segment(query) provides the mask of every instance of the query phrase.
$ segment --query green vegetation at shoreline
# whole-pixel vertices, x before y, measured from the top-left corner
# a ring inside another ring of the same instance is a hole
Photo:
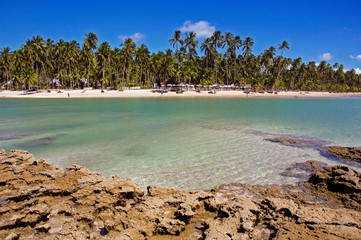
[[[252,37],[247,37],[243,40],[227,31],[224,35],[219,31],[215,31],[212,36],[199,43],[194,32],[186,33],[183,39],[181,31],[176,31],[169,41],[173,49],[151,53],[145,44],[138,45],[130,38],[126,39],[119,47],[112,48],[108,42],[99,43],[97,35],[93,33],[86,34],[82,46],[75,40],[68,42],[61,39],[56,42],[51,39],[44,40],[40,35],[28,40],[17,50],[11,51],[9,47],[1,48],[0,55],[0,86],[4,89],[17,89],[80,88],[84,87],[103,88],[109,87],[115,89],[126,86],[140,86],[144,88],[152,88],[154,84],[183,83],[198,85],[207,85],[220,84],[240,86],[251,84],[254,89],[260,90],[264,89],[293,90],[354,92],[361,91],[361,75],[357,74],[354,69],[345,72],[342,64],[336,63],[332,66],[324,60],[318,64],[313,61],[304,64],[301,58],[292,59],[284,57],[283,53],[290,48],[286,40],[278,45],[278,49],[272,46],[259,55],[253,55],[252,48],[254,43]]]

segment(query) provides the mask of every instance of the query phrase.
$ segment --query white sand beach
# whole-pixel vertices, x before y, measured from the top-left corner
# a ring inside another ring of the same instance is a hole
[[[281,91],[276,94],[266,93],[256,93],[252,92],[247,94],[242,91],[218,91],[214,94],[210,94],[206,91],[197,92],[195,91],[186,91],[181,94],[178,94],[170,91],[166,93],[155,92],[151,89],[133,90],[127,90],[121,91],[111,90],[102,92],[98,89],[96,90],[61,90],[61,93],[58,93],[58,90],[52,90],[48,92],[44,90],[36,92],[32,92],[28,93],[24,91],[12,91],[6,90],[0,91],[0,98],[155,98],[183,97],[200,98],[204,97],[213,98],[326,98],[349,97],[361,97],[361,93],[340,93],[318,92],[294,91]]]

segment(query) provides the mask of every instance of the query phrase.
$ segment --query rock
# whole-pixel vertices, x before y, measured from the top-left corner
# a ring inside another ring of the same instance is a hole
[[[327,164],[324,163],[319,161],[305,161],[307,162],[302,162],[293,164],[289,167],[285,169],[285,171],[281,173],[282,176],[293,177],[295,177],[304,180],[308,179],[312,174],[315,170],[327,168]]]
[[[307,138],[297,137],[276,137],[274,138],[265,139],[272,142],[274,142],[279,143],[283,145],[297,147],[317,148],[318,149],[322,147],[326,144],[328,143],[328,142],[316,139]]]
[[[358,172],[346,166],[332,166],[322,170],[317,170],[311,177],[308,182],[315,188],[319,191],[324,192],[330,191],[333,195],[331,196],[338,201],[341,201],[346,207],[361,210],[361,173]]]
[[[0,239],[174,239],[331,239],[356,239],[361,235],[360,210],[360,173],[346,166],[335,166],[324,169],[316,162],[306,162],[299,167],[315,171],[307,183],[294,186],[262,186],[242,184],[222,185],[209,190],[189,192],[157,186],[149,186],[147,194],[136,184],[129,179],[125,180],[117,176],[106,178],[79,165],[72,165],[65,170],[51,165],[42,160],[36,160],[28,151],[14,150],[8,153],[0,150]]]
[[[350,147],[334,146],[330,146],[327,152],[332,155],[342,159],[354,160],[360,162],[361,162],[361,148],[359,147]]]
[[[317,184],[321,184],[326,186],[330,190],[334,192],[345,193],[361,193],[361,174],[358,172],[346,166],[333,166],[327,168],[323,170],[318,170],[313,174],[309,180],[310,183]]]
[[[20,238],[20,234],[18,233],[11,233],[4,239],[7,240],[16,240]]]
[[[288,199],[272,198],[267,198],[261,203],[266,204],[267,204],[269,208],[270,208],[276,212],[284,212],[284,215],[291,216],[297,215],[296,214],[298,207],[298,205],[293,202],[294,201]]]
[[[175,219],[161,219],[157,225],[156,224],[156,228],[155,233],[162,235],[168,234],[173,235],[179,235],[181,231],[183,231],[185,227],[185,223],[179,220]]]

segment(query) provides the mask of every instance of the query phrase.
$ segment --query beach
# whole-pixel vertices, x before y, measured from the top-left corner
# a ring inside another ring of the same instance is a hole
[[[350,97],[361,97],[361,92],[351,93],[341,93],[319,92],[293,91],[281,91],[276,94],[264,92],[266,93],[251,92],[247,94],[242,91],[237,91],[233,90],[229,91],[218,91],[214,94],[210,94],[206,91],[197,92],[195,91],[186,91],[181,94],[177,94],[176,92],[169,91],[166,93],[157,92],[151,89],[131,90],[118,91],[116,90],[104,90],[103,93],[100,89],[94,90],[84,90],[81,89],[77,90],[61,90],[61,93],[58,93],[58,90],[50,90],[50,92],[43,90],[37,92],[13,91],[6,90],[0,91],[0,98],[170,98],[180,98],[184,97],[195,98],[327,98]]]

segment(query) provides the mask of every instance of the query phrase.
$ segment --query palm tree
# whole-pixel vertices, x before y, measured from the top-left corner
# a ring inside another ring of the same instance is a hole
[[[47,62],[46,53],[47,55],[47,46],[44,39],[40,36],[38,35],[35,37],[31,40],[31,44],[32,52],[34,53],[35,57],[35,61],[39,63],[41,66],[43,75],[45,75],[45,79],[47,80],[47,78],[45,66],[45,62]],[[38,74],[38,64],[36,64],[36,66],[37,72]]]
[[[186,33],[186,37],[184,41],[184,44],[187,49],[188,47],[188,60],[191,61],[192,57],[192,56],[196,54],[196,52],[195,48],[199,46],[198,45],[199,41],[194,38],[196,38],[196,34],[193,32],[188,33],[190,34]]]
[[[104,88],[104,84],[106,65],[110,63],[111,48],[108,42],[103,42],[99,47],[98,51],[96,52],[97,60],[100,66],[102,66],[102,91]],[[109,70],[110,72],[110,69]]]
[[[146,65],[148,63],[149,59],[149,51],[145,44],[141,44],[137,49],[136,53],[136,57],[137,61],[140,65],[140,83],[142,83],[143,69],[144,65]],[[135,75],[138,76],[138,74]]]
[[[200,48],[203,53],[204,51],[204,56],[206,63],[206,68],[208,68],[208,64],[212,56],[212,51],[213,51],[212,47],[212,43],[210,38],[206,38],[204,42],[202,44]]]
[[[278,82],[279,77],[285,66],[284,65],[284,61],[282,59],[282,55],[284,50],[288,50],[289,49],[289,45],[288,45],[287,41],[283,41],[280,45],[279,43],[279,48],[277,49],[281,50],[281,54],[280,58],[278,62],[279,64],[277,70],[277,76],[275,81],[272,87],[272,91],[274,88],[274,87]]]
[[[77,58],[78,54],[77,50],[79,49],[79,44],[74,40],[70,42],[65,42],[64,47],[64,56],[67,60],[68,65],[69,75],[70,87],[73,88],[73,83],[72,79],[73,79],[72,73],[72,69],[71,64],[74,63],[74,66],[77,62]]]
[[[20,84],[23,80],[23,75],[24,69],[26,62],[26,57],[24,53],[24,49],[22,46],[21,48],[13,52],[13,64],[14,66],[17,70],[16,75],[19,75],[17,76],[13,76],[15,77],[19,80]]]
[[[10,85],[9,78],[9,74],[12,64],[12,53],[10,48],[9,47],[5,47],[0,49],[0,63],[6,74],[6,87],[8,90],[9,83]]]
[[[295,81],[297,73],[298,73],[301,66],[302,59],[300,58],[301,57],[294,59],[292,63],[292,69],[291,67],[292,75],[292,83],[291,87],[293,91],[295,86]]]
[[[183,40],[181,38],[181,31],[177,30],[176,30],[173,36],[169,41],[172,45],[174,49],[174,46],[176,46],[176,52],[177,58],[178,70],[179,68],[179,59],[178,44],[181,43],[179,44],[183,45]]]
[[[63,39],[61,39],[55,44],[54,57],[56,59],[55,63],[57,68],[58,75],[60,75],[61,81],[62,79],[61,86],[64,86],[62,71],[64,67],[65,60],[65,43]]]
[[[233,57],[235,50],[235,43],[234,38],[232,33],[226,31],[224,39],[227,46],[227,50],[225,55],[227,59],[226,60],[226,80],[228,86],[229,72],[228,67],[230,59]]]
[[[267,75],[268,75],[271,64],[275,55],[276,50],[272,45],[270,48],[265,50],[261,57],[261,61],[260,59],[261,65],[263,66],[262,73],[264,79]]]
[[[245,69],[246,69],[245,71],[248,76],[247,68],[247,64],[250,53],[251,55],[253,45],[254,45],[253,39],[250,37],[246,37],[246,38],[243,42],[243,50],[245,58],[244,57],[245,61]],[[245,85],[247,82],[246,77],[245,79]]]
[[[98,45],[98,39],[97,35],[91,32],[89,34],[85,34],[84,45],[83,44],[83,49],[85,53],[88,58],[88,73],[87,78],[88,82],[88,86],[89,88],[90,78],[90,68],[93,57],[93,50],[96,50]]]
[[[280,45],[279,43],[279,50],[281,50],[281,57],[283,55],[283,51],[286,50],[290,49],[289,48],[289,45],[287,41],[283,41]]]
[[[233,41],[233,50],[234,66],[234,82],[236,82],[237,70],[237,63],[236,50],[238,50],[242,45],[242,41],[239,35],[236,35]]]
[[[131,65],[133,61],[133,57],[135,53],[136,44],[134,42],[132,38],[127,38],[121,46],[123,46],[122,52],[123,50],[125,64],[127,71],[127,83],[128,87],[130,87],[129,83],[130,77]]]
[[[224,44],[224,37],[222,36],[220,31],[216,31],[212,33],[211,40],[213,47],[214,51],[213,53],[214,63],[214,67],[215,77],[216,83],[218,83],[217,74],[218,70],[217,66],[219,61],[218,60],[218,55],[217,48],[223,48]]]

